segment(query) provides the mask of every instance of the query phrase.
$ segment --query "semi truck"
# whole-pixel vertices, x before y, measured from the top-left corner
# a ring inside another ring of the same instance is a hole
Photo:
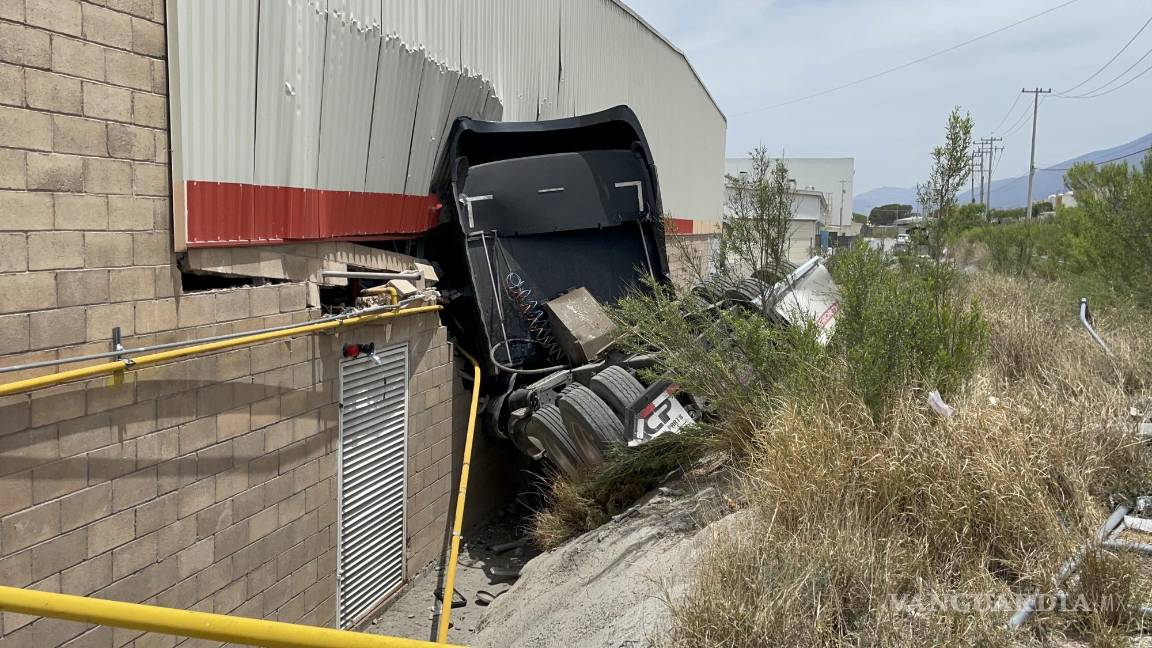
[[[547,458],[562,472],[574,475],[601,462],[611,446],[637,444],[688,426],[699,413],[667,380],[643,385],[634,373],[653,361],[644,354],[628,354],[614,346],[615,332],[604,308],[652,282],[669,283],[658,174],[641,125],[631,108],[618,106],[597,113],[558,120],[531,122],[492,122],[460,117],[452,127],[434,178],[443,207],[439,224],[421,240],[422,255],[436,264],[443,316],[458,345],[479,360],[484,374],[482,426],[490,434],[510,442],[533,459]],[[797,286],[813,277],[827,278],[818,258],[782,279],[781,288],[750,277],[740,282],[709,282],[692,291],[697,299],[751,303],[785,322],[803,312],[834,321],[835,305],[801,303]],[[773,304],[762,303],[766,295],[775,295]]]

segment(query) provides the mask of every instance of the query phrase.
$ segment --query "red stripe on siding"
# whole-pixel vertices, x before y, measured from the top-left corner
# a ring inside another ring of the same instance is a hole
[[[187,186],[188,245],[194,247],[265,244],[307,240],[378,237],[383,238],[407,238],[428,230],[437,224],[440,205],[436,195],[419,196],[385,193],[355,192],[216,182],[188,181]]]
[[[689,219],[673,218],[664,218],[666,234],[680,235],[693,234],[693,221]]]

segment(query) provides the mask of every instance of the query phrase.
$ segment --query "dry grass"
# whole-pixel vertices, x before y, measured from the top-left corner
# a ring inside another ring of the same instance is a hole
[[[544,549],[553,548],[576,534],[593,529],[607,522],[608,517],[596,502],[582,493],[578,485],[557,475],[552,481],[547,506],[533,515],[530,524],[530,533],[536,545]]]
[[[879,419],[852,392],[847,368],[834,362],[824,370],[819,391],[793,395],[761,421],[744,472],[747,498],[753,503],[756,525],[720,540],[700,562],[692,591],[673,605],[673,623],[664,640],[671,646],[895,646],[1028,644],[1038,640],[1031,630],[1010,634],[1004,628],[1010,610],[965,613],[937,604],[941,596],[960,594],[976,600],[1047,588],[1054,571],[1106,516],[1112,500],[1152,490],[1152,457],[1136,440],[1126,412],[1136,397],[1147,393],[1152,367],[1152,325],[1137,313],[1100,312],[1097,324],[1122,360],[1111,364],[1077,324],[1075,306],[1058,286],[979,275],[972,285],[984,306],[991,334],[989,355],[955,405],[957,416],[946,420],[927,410],[924,392],[910,389]],[[1112,558],[1087,560],[1079,583],[1094,608],[1077,613],[1044,615],[1032,626],[1052,635],[1085,636],[1096,645],[1114,645],[1131,631],[1128,607],[1134,591]],[[893,603],[893,598],[930,603],[911,611]]]

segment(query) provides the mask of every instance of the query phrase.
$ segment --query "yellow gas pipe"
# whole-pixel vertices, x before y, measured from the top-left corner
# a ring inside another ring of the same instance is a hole
[[[450,551],[443,591],[437,638],[437,643],[446,644],[449,630],[459,549],[469,475],[481,380],[481,370],[477,361],[470,355],[460,349],[460,353],[473,365],[473,383],[469,416],[463,455],[461,473],[450,545]]]

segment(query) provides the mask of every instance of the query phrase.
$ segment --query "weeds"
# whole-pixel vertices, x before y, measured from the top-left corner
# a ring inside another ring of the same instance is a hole
[[[956,400],[957,416],[944,420],[923,407],[923,394],[907,390],[892,398],[884,416],[876,419],[856,387],[858,369],[840,356],[823,375],[823,390],[809,399],[787,399],[758,429],[743,471],[756,528],[723,536],[699,563],[693,590],[673,604],[673,623],[663,641],[670,646],[834,646],[1025,645],[1036,642],[1028,633],[1009,634],[1003,628],[1011,608],[979,612],[948,607],[941,601],[1018,600],[1015,596],[1047,588],[1056,569],[1102,521],[1109,501],[1152,489],[1152,461],[1125,416],[1134,394],[1076,326],[1074,310],[1060,300],[1060,288],[1039,281],[1027,286],[1003,278],[979,276],[972,283],[988,319],[990,352]],[[1097,646],[1115,645],[1133,629],[1129,611],[1139,592],[1116,563],[1104,557],[1085,565],[1078,586],[1089,606],[1072,614],[1051,614],[1037,621],[1052,635],[1086,636]],[[1107,312],[1100,317],[1106,336],[1133,359],[1128,373],[1147,375],[1152,339],[1146,327],[1122,325]]]

